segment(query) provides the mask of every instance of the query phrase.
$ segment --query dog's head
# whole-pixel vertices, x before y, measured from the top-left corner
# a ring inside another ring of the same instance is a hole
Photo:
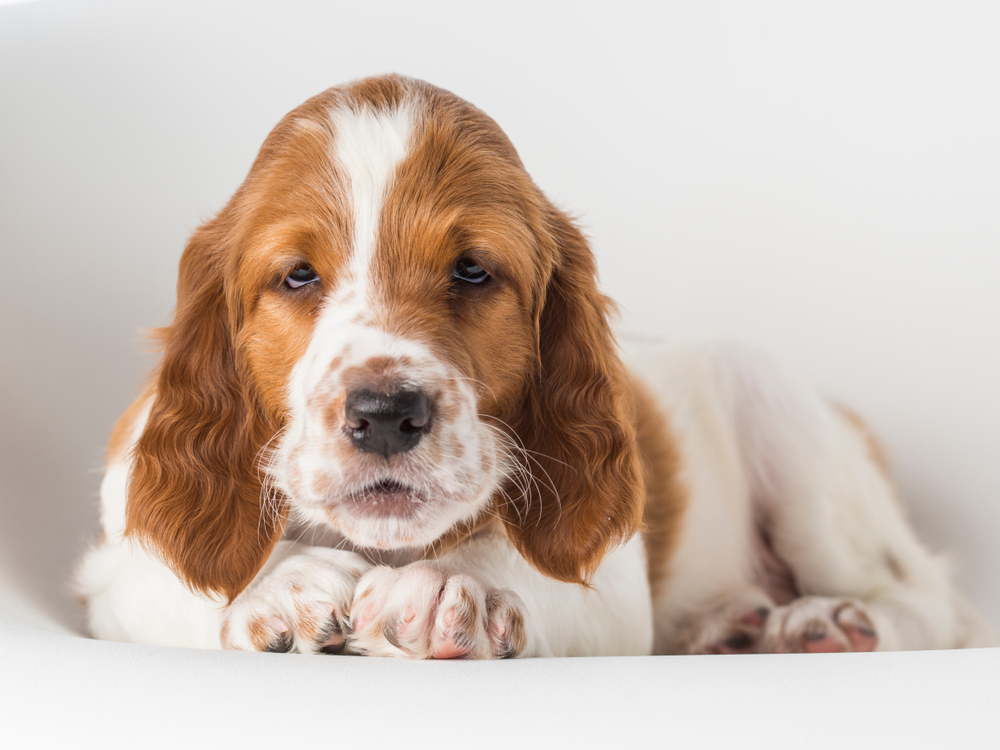
[[[512,543],[539,570],[563,581],[586,582],[607,550],[632,535],[641,522],[643,494],[624,376],[606,321],[609,303],[596,289],[594,259],[580,231],[535,187],[506,136],[489,117],[454,95],[418,81],[390,75],[331,89],[289,113],[268,137],[243,185],[219,215],[195,231],[181,259],[175,320],[162,333],[164,356],[147,425],[133,451],[126,533],[160,554],[192,588],[233,598],[259,570],[290,514],[333,527],[356,545],[383,549],[420,548],[489,516],[499,517]]]

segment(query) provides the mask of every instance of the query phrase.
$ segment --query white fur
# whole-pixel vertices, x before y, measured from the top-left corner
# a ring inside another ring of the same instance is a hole
[[[405,102],[401,106],[388,110],[374,110],[368,107],[358,109],[339,107],[332,110],[329,115],[336,133],[334,144],[334,160],[347,174],[354,226],[351,266],[351,280],[364,290],[375,247],[382,204],[392,184],[396,168],[407,154],[416,113],[413,103]]]

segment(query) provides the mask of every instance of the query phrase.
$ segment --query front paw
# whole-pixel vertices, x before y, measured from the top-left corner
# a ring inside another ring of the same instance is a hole
[[[352,648],[370,655],[402,656],[423,659],[474,658],[478,659],[511,658],[523,653],[526,643],[523,602],[510,590],[488,590],[475,579],[464,575],[445,576],[433,565],[417,563],[402,569],[381,566],[372,569],[359,581],[351,608]]]
[[[313,653],[338,653],[344,649],[350,603],[357,582],[371,566],[360,557],[345,551],[322,548],[311,548],[284,559],[272,570],[253,583],[233,601],[227,609],[221,632],[223,648],[255,651]]]

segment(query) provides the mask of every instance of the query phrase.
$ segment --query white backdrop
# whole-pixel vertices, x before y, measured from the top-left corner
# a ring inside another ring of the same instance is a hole
[[[862,411],[886,444],[905,500],[926,542],[951,554],[964,589],[996,625],[1000,623],[1000,460],[1000,297],[1000,5],[995,2],[787,2],[609,3],[305,2],[43,0],[0,8],[0,494],[0,587],[28,618],[78,630],[82,621],[63,583],[84,546],[96,533],[96,495],[106,434],[149,368],[140,331],[169,319],[178,258],[186,235],[225,203],[244,176],[263,138],[285,112],[324,88],[362,75],[395,71],[427,79],[479,105],[505,128],[536,181],[555,201],[577,215],[593,240],[605,289],[623,305],[622,328],[647,335],[723,335],[757,342],[808,372],[818,386]]]

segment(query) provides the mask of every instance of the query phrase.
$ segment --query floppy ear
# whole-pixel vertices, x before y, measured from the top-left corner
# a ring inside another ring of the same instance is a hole
[[[539,362],[520,409],[510,423],[528,452],[525,459],[535,480],[526,496],[510,492],[499,508],[514,546],[541,572],[560,580],[587,584],[606,553],[633,535],[642,525],[644,492],[625,372],[614,344],[606,316],[612,303],[597,290],[595,260],[584,238],[566,216],[551,207],[548,220],[554,263],[537,315]]]
[[[283,508],[262,509],[262,475],[257,456],[276,430],[260,407],[248,378],[242,377],[234,345],[238,322],[233,320],[235,307],[226,303],[224,233],[212,222],[199,229],[188,243],[180,264],[177,307],[173,324],[161,332],[165,354],[155,384],[155,399],[145,429],[134,447],[126,513],[126,534],[157,554],[194,590],[232,599],[245,588],[263,564],[281,533]]]

